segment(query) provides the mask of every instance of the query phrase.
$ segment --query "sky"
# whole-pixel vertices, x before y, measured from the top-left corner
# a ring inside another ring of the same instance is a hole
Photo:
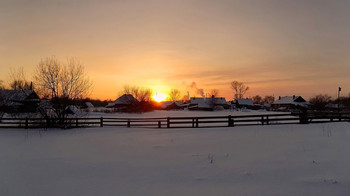
[[[350,91],[350,22],[350,1],[344,0],[217,0],[61,0],[0,0],[0,80],[8,80],[10,68],[24,67],[29,79],[41,59],[53,56],[63,61],[70,57],[75,57],[84,65],[87,73],[94,84],[90,97],[104,99],[116,99],[124,85],[152,88],[155,92],[166,93],[172,88],[179,89],[183,95],[198,96],[192,84],[208,93],[213,89],[219,89],[219,95],[231,100],[234,92],[230,89],[230,82],[237,80],[251,87],[246,96],[265,95],[283,96],[290,95],[300,95],[307,98],[319,94],[328,94],[336,98],[338,87],[342,87],[342,95],[347,95]]]

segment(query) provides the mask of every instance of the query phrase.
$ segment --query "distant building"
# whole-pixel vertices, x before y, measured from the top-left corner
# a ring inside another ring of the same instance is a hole
[[[38,104],[40,100],[39,96],[32,90],[0,90],[0,111],[7,113],[33,113],[37,111]]]
[[[240,98],[242,99],[238,99],[235,101],[236,107],[237,108],[244,108],[253,109],[254,107],[254,105],[252,99],[246,98],[247,99]]]
[[[113,102],[108,104],[106,107],[111,108],[115,108],[119,111],[124,112],[130,111],[134,111],[137,107],[139,103],[137,99],[132,96],[134,95],[129,94],[125,94],[121,96]]]
[[[86,108],[90,109],[94,108],[94,105],[90,102],[85,102],[81,108],[86,109]]]
[[[186,105],[185,105],[180,101],[163,101],[165,102],[161,102],[160,108],[164,110],[182,110],[184,109]]]
[[[77,106],[73,105],[70,105],[65,108],[65,112],[66,114],[75,115],[83,113],[81,111]]]
[[[291,111],[300,110],[300,109],[309,107],[310,103],[300,96],[296,96],[294,95],[292,96],[287,96],[281,97],[273,103],[272,102],[271,107],[273,110],[282,111]]]
[[[190,97],[190,102],[188,108],[190,110],[200,110],[211,111],[215,109],[216,108],[220,107],[224,109],[229,109],[230,107],[230,105],[229,105],[224,97],[218,97],[204,98],[200,98],[192,97],[191,99]]]

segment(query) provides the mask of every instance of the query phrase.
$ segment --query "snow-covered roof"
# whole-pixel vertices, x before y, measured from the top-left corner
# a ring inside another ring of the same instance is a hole
[[[226,99],[223,97],[205,98],[201,97],[201,98],[192,97],[191,99],[190,97],[190,105],[197,105],[199,109],[200,108],[211,108],[212,106],[219,105],[228,105]]]
[[[292,104],[305,103],[309,103],[306,101],[300,96],[284,96],[286,97],[281,97],[272,104]]]
[[[236,103],[240,105],[253,106],[254,105],[252,99],[245,98],[247,99],[238,99],[237,98]]]
[[[36,93],[32,90],[0,90],[0,102],[1,104],[10,105],[17,105],[21,102],[30,101],[40,101],[40,99]]]
[[[116,106],[115,105],[115,103],[113,102],[109,103],[105,106],[108,108]]]
[[[174,104],[179,107],[183,107],[183,103],[180,101],[165,101],[161,103],[161,108],[164,109],[165,109],[171,105]]]
[[[211,108],[209,103],[206,98],[201,98],[193,97],[191,98],[190,99],[190,105],[197,105],[198,108]]]
[[[129,105],[133,104],[138,103],[137,99],[132,96],[134,95],[129,94],[125,94],[123,95],[117,99],[115,100],[114,104],[117,105]]]
[[[94,106],[91,102],[85,102],[86,107],[91,108],[95,107]]]
[[[210,98],[213,102],[214,104],[221,105],[227,104],[227,102],[225,98],[223,97],[213,97],[215,98]]]
[[[78,107],[74,105],[70,105],[65,108],[66,112],[68,112],[70,114],[78,114],[82,112],[78,109]]]
[[[309,105],[309,102],[305,101],[305,99],[304,99],[300,96],[283,96],[285,97],[281,97],[272,104],[284,104],[301,105]]]
[[[327,108],[331,108],[332,109],[338,108],[342,108],[346,107],[342,104],[339,104],[329,103],[324,106]]]

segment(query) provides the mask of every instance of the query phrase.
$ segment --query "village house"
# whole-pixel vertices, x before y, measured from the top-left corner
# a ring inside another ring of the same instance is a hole
[[[134,111],[137,107],[139,103],[137,99],[132,96],[134,95],[128,94],[124,94],[118,98],[113,102],[108,104],[106,107],[109,108],[115,108],[118,110],[116,111],[123,112]]]
[[[292,96],[286,96],[282,97],[280,96],[278,100],[271,104],[271,109],[277,111],[292,111],[299,110],[304,108],[308,108],[310,105],[310,103],[306,101],[303,97],[294,95]]]
[[[254,107],[254,105],[252,99],[246,98],[244,99],[243,98],[235,100],[235,104],[236,108],[242,108],[253,109]]]
[[[40,102],[40,99],[38,95],[32,90],[0,90],[0,111],[6,113],[32,113],[37,112],[38,103]]]
[[[190,110],[198,110],[211,111],[217,109],[229,109],[230,107],[230,105],[229,105],[224,97],[216,97],[206,98],[204,97],[200,98],[192,97],[191,99],[190,97],[190,102],[188,108]]]
[[[165,101],[160,103],[160,108],[164,110],[182,110],[184,109],[186,105],[184,104],[180,101]]]

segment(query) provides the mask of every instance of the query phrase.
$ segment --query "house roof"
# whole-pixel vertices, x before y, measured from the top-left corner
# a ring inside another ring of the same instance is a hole
[[[239,106],[240,105],[253,106],[254,105],[252,99],[245,98],[247,99],[237,99],[236,102]]]
[[[213,102],[214,104],[221,105],[227,104],[227,102],[225,98],[223,97],[213,97],[215,98],[210,98]]]
[[[307,105],[310,103],[308,102],[300,96],[283,96],[285,97],[281,97],[272,104],[284,104],[301,105]]]
[[[173,104],[174,104],[179,107],[183,107],[183,103],[180,101],[165,101],[161,103],[161,108],[164,109],[165,109]]]
[[[93,108],[95,106],[90,102],[85,102],[85,106],[89,108]]]
[[[195,105],[199,108],[211,108],[208,101],[207,102],[206,98],[199,98],[194,97],[190,98],[190,105]]]
[[[214,105],[226,105],[227,103],[226,99],[224,97],[206,98],[201,97],[201,98],[192,97],[190,100],[190,105],[197,105],[198,108],[210,108]]]
[[[10,105],[17,105],[21,103],[21,102],[32,101],[40,101],[40,99],[38,95],[32,90],[0,90],[0,102],[1,104]]]
[[[125,94],[123,95],[117,99],[115,100],[114,104],[117,105],[129,105],[138,103],[138,100],[135,98],[130,94]]]

